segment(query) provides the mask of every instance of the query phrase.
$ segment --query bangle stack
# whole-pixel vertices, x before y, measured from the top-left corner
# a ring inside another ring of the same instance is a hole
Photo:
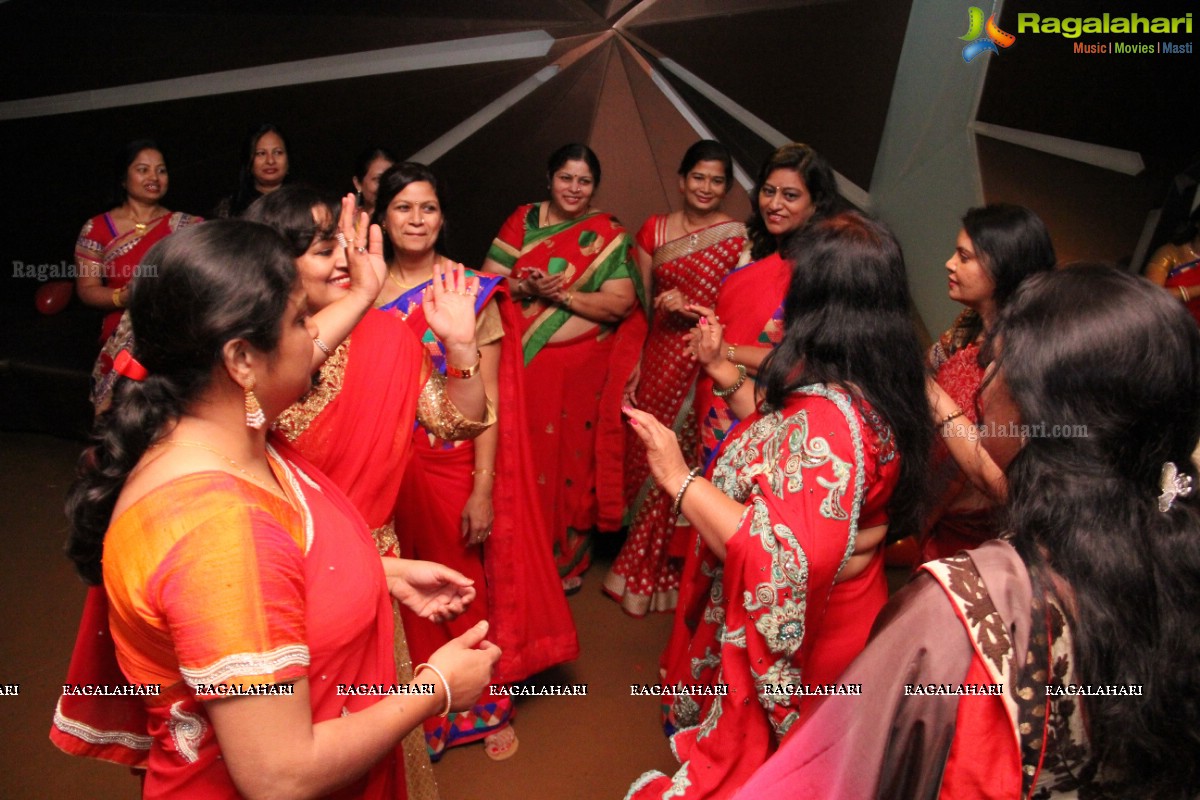
[[[730,362],[736,364],[736,345],[729,345],[726,352],[726,359]]]
[[[1186,287],[1182,285],[1178,287],[1180,291],[1183,302],[1188,303],[1190,302],[1190,296],[1188,291]]]
[[[446,363],[446,374],[450,377],[461,379],[467,379],[472,377],[479,372],[481,361],[481,352],[477,350],[477,360],[475,364],[465,368],[457,368],[450,364],[448,359]]]
[[[745,382],[747,374],[747,370],[745,366],[741,364],[736,365],[739,374],[737,380],[730,386],[726,388],[719,388],[714,384],[712,391],[713,395],[723,399],[731,396],[737,392]]]
[[[438,716],[444,718],[448,717],[451,710],[452,702],[451,690],[448,682],[443,673],[435,666],[427,662],[423,662],[414,668],[414,680],[421,670],[427,668],[434,672],[441,681],[444,687],[446,695],[446,704],[444,709]]]
[[[314,337],[313,340],[314,343],[323,353],[327,357],[331,355],[331,349],[318,337]]]
[[[112,302],[115,307],[119,309],[125,307],[121,299],[121,289],[115,289],[112,294]]]
[[[672,516],[678,516],[680,512],[683,498],[686,491],[694,479],[699,476],[702,471],[702,467],[697,467],[690,471],[688,475],[683,481],[675,496],[672,511]]]

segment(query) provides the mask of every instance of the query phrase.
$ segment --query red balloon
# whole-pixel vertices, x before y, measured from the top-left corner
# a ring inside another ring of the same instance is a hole
[[[35,295],[35,305],[38,311],[46,315],[51,315],[61,312],[69,303],[74,290],[72,281],[50,281],[39,288]]]

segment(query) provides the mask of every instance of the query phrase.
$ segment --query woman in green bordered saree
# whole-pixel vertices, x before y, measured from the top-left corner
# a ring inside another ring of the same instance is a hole
[[[618,394],[605,393],[615,329],[636,303],[636,271],[629,253],[629,236],[613,215],[591,208],[591,199],[602,177],[599,161],[587,145],[569,143],[549,158],[547,175],[551,198],[544,202],[519,206],[503,225],[491,247],[483,268],[509,277],[512,296],[519,302],[527,386],[534,387],[527,395],[527,418],[530,430],[535,476],[540,486],[544,513],[553,533],[560,574],[568,592],[577,588],[590,560],[589,531],[596,526],[598,511],[595,489],[598,462],[608,454],[609,437],[597,436],[598,428],[613,427],[617,448],[620,444]],[[611,409],[600,397],[612,397]]]

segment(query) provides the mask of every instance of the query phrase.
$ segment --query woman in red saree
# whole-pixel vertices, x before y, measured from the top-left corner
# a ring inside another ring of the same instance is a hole
[[[746,226],[755,262],[732,271],[721,285],[714,316],[722,322],[723,340],[716,357],[745,368],[749,377],[756,378],[761,362],[783,335],[783,301],[791,280],[792,262],[782,255],[791,239],[809,224],[830,215],[838,203],[835,175],[826,160],[805,144],[785,144],[760,165],[754,197],[754,208]],[[693,530],[680,524],[669,549],[672,556],[683,559],[678,602],[671,638],[660,662],[666,683],[685,680],[691,669],[687,648],[707,601],[715,559]],[[716,396],[712,379],[706,370],[700,372],[695,395],[695,415],[699,431],[697,464],[708,465],[728,432],[739,421],[723,398]],[[710,309],[699,306],[697,312],[708,314]],[[674,729],[667,713],[668,734]]]
[[[322,365],[315,386],[277,419],[273,429],[344,491],[367,522],[380,556],[399,556],[394,513],[401,480],[411,456],[411,430],[417,418],[449,440],[479,435],[488,426],[473,421],[485,417],[486,398],[482,378],[445,381],[405,325],[393,316],[372,308]],[[319,192],[293,183],[257,200],[242,217],[272,226],[289,242],[311,311],[318,312],[350,291],[345,249],[338,244],[334,212]],[[468,362],[476,352],[473,304],[443,302],[445,314],[436,320],[440,332],[452,343],[458,360]],[[438,797],[422,731],[414,730],[404,741],[409,800]],[[411,681],[413,662],[398,608],[395,629],[395,657],[398,681]]]
[[[887,229],[856,214],[842,214],[811,225],[791,246],[797,267],[785,301],[785,332],[782,342],[763,364],[761,405],[755,412],[756,391],[743,370],[721,361],[709,372],[746,422],[724,444],[708,480],[689,470],[672,433],[646,413],[625,409],[646,445],[652,473],[721,562],[715,572],[709,602],[692,642],[694,672],[676,688],[676,716],[683,727],[671,740],[682,766],[673,777],[651,771],[632,786],[628,798],[722,798],[730,796],[774,751],[780,740],[808,712],[811,700],[805,693],[832,683],[864,645],[873,617],[887,600],[881,546],[888,528],[915,524],[930,434],[919,345],[908,315],[907,281],[898,245]],[[711,314],[701,320],[697,348],[716,352],[721,340],[720,323]],[[709,699],[703,707],[686,690]]]
[[[590,560],[590,534],[601,516],[596,492],[601,463],[618,462],[606,471],[619,473],[623,434],[620,428],[619,399],[629,368],[612,364],[614,331],[635,305],[637,271],[629,255],[628,235],[614,216],[591,208],[591,199],[601,180],[601,167],[596,155],[586,145],[569,143],[552,154],[546,168],[551,197],[547,202],[520,206],[503,225],[489,251],[484,270],[508,276],[513,298],[520,302],[518,321],[524,353],[526,385],[538,388],[526,395],[526,417],[541,508],[551,533],[558,570],[567,591],[577,590]]]
[[[142,268],[146,253],[156,243],[174,231],[203,220],[198,217],[168,210],[161,204],[169,186],[167,168],[162,154],[155,142],[147,139],[130,142],[118,155],[116,166],[117,193],[120,200],[114,208],[87,221],[81,229],[75,248],[75,259],[78,272],[75,289],[86,305],[106,311],[100,336],[103,343],[116,328],[129,296],[129,284]]]
[[[717,141],[703,140],[690,147],[679,166],[679,188],[685,204],[682,210],[649,218],[638,233],[634,253],[648,297],[653,297],[653,308],[641,356],[625,390],[625,402],[650,413],[679,436],[690,461],[698,456],[697,427],[693,411],[694,389],[699,368],[690,352],[691,328],[699,318],[687,305],[714,306],[721,282],[742,257],[746,229],[720,209],[732,175],[732,161],[727,149]],[[671,511],[671,499],[656,486],[649,472],[641,440],[630,431],[626,438],[624,480],[625,505],[632,520],[622,549],[604,582],[604,589],[632,616],[643,616],[649,611],[671,611],[675,606],[678,592],[680,559],[669,549],[677,526]],[[626,326],[644,321],[636,314]]]
[[[1043,221],[1027,208],[1005,204],[994,204],[967,210],[954,252],[945,265],[949,275],[949,297],[968,307],[930,349],[928,363],[935,385],[930,387],[933,392],[944,392],[957,410],[938,422],[944,427],[979,423],[977,397],[987,364],[980,350],[995,320],[1021,281],[1032,274],[1054,268],[1055,251]],[[942,443],[934,451],[932,489],[934,502],[921,539],[921,562],[950,556],[963,549],[970,549],[1000,533],[997,509],[1004,499],[1003,482],[989,482],[969,463],[959,464]]]
[[[267,446],[267,424],[309,387],[313,367],[325,358],[317,330],[337,345],[370,303],[379,283],[367,256],[352,258],[353,289],[312,319],[285,242],[264,226],[231,220],[197,227],[160,243],[150,254],[160,269],[155,280],[137,282],[130,303],[137,357],[125,351],[116,366],[121,375],[110,410],[98,418],[96,444],[86,453],[67,505],[72,529],[68,552],[108,605],[106,619],[89,612],[84,624],[101,621],[100,636],[81,633],[70,676],[82,684],[148,689],[144,696],[95,698],[84,704],[60,703],[52,738],[70,752],[107,757],[146,769],[143,797],[227,798],[273,794],[384,798],[405,796],[398,741],[430,713],[470,704],[486,684],[499,651],[484,641],[485,625],[436,654],[408,685],[395,684],[389,595],[437,617],[459,613],[472,594],[467,579],[439,565],[379,558],[361,518],[345,495],[285,443]],[[343,204],[343,229],[354,235],[350,197]],[[368,253],[365,218],[355,245]],[[378,257],[382,240],[375,230],[368,250]],[[104,672],[116,663],[121,677]]]
[[[495,674],[497,684],[515,681],[578,656],[578,645],[574,625],[556,577],[532,481],[527,434],[523,421],[521,356],[515,310],[504,295],[503,277],[478,275],[478,292],[473,299],[478,321],[476,335],[480,373],[490,396],[498,398],[497,425],[471,441],[449,441],[441,431],[424,421],[408,430],[415,463],[401,482],[395,509],[400,551],[407,556],[446,563],[474,579],[477,596],[468,613],[454,622],[438,625],[402,611],[413,657],[421,659],[481,619],[489,619],[495,640],[506,653]],[[443,218],[436,176],[424,165],[405,162],[386,172],[380,180],[376,216],[387,232],[388,277],[377,301],[381,310],[409,329],[424,346],[438,372],[454,374],[444,340],[430,323],[420,302],[438,265],[445,261],[441,235]],[[510,696],[487,695],[472,709],[426,723],[426,743],[435,759],[448,747],[484,740],[486,755],[498,760],[512,756],[518,745],[511,723],[515,710]]]
[[[932,798],[1187,798],[1200,794],[1200,717],[1194,703],[1200,642],[1195,623],[1200,570],[1200,519],[1191,454],[1200,425],[1200,335],[1180,304],[1146,281],[1109,267],[1086,265],[1037,274],[1021,284],[993,329],[1001,347],[980,401],[988,419],[1008,419],[1030,432],[1014,459],[995,453],[1008,470],[1010,533],[957,556],[926,564],[881,614],[866,648],[840,680],[862,686],[862,696],[822,698],[810,718],[792,730],[777,754],[735,796],[740,799],[825,797]]]

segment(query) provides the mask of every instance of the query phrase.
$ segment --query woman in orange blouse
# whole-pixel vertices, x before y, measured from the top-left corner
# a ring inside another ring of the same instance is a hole
[[[240,221],[218,222],[186,230],[151,251],[159,277],[136,285],[129,303],[137,352],[118,357],[119,381],[110,410],[97,420],[97,444],[86,452],[67,507],[72,524],[69,553],[86,579],[98,585],[108,615],[85,615],[85,623],[111,628],[111,638],[83,628],[67,682],[104,679],[158,690],[143,697],[105,698],[81,706],[60,702],[51,738],[70,752],[107,758],[147,769],[142,796],[219,798],[277,796],[404,797],[403,762],[396,745],[428,715],[468,707],[487,684],[499,651],[484,640],[486,622],[436,652],[408,684],[395,684],[390,596],[431,617],[455,616],[474,595],[463,576],[434,564],[379,558],[362,518],[333,484],[282,441],[266,442],[269,423],[309,388],[313,370],[361,317],[379,289],[381,236],[362,221],[355,232],[352,197],[345,198],[339,227],[348,238],[353,288],[313,318],[286,244],[267,227]],[[460,274],[438,283],[426,301],[433,315],[466,301],[467,280]],[[104,674],[115,662],[121,674]]]

